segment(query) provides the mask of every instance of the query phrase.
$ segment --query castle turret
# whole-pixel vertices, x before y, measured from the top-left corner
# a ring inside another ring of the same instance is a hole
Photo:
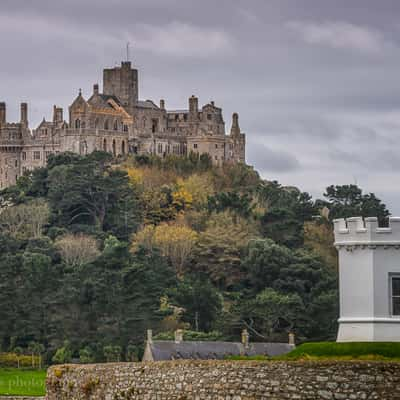
[[[389,218],[389,227],[379,227],[377,218],[369,218],[356,217],[352,218],[334,220],[335,245],[338,250],[339,256],[340,315],[337,342],[347,342],[400,341],[400,218]]]
[[[5,125],[6,123],[6,103],[4,102],[0,102],[0,125]]]
[[[239,117],[238,113],[233,113],[232,118],[232,124],[231,131],[231,135],[236,136],[240,135],[241,131],[240,130],[239,121]]]
[[[27,128],[28,126],[28,104],[24,102],[20,104],[20,121],[23,126]]]
[[[166,100],[162,99],[160,101],[160,108],[161,110],[165,110],[165,101]]]
[[[198,103],[198,99],[196,96],[192,95],[189,99],[189,118],[192,120],[197,120],[198,118],[198,108],[199,110]]]
[[[133,107],[138,100],[138,70],[131,68],[131,62],[127,61],[121,63],[121,66],[110,69],[104,69],[103,74],[103,90],[104,94],[116,96],[121,102],[123,106]]]
[[[93,93],[94,95],[98,95],[99,93],[99,86],[97,83],[93,85]]]

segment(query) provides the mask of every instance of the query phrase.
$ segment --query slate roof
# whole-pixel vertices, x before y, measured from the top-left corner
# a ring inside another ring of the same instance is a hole
[[[208,341],[184,341],[177,343],[174,341],[154,341],[147,344],[150,348],[152,355],[154,361],[158,361],[180,359],[198,359],[202,360],[215,359],[224,359],[228,356],[241,356],[239,355],[252,356],[258,355],[275,356],[285,354],[291,351],[294,347],[286,343],[250,343],[247,349],[243,344],[238,342]]]
[[[138,100],[136,104],[137,107],[143,108],[158,109],[159,107],[154,103],[150,100],[142,101],[143,100]]]

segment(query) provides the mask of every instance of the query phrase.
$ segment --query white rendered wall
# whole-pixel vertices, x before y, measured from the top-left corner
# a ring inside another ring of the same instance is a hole
[[[391,316],[391,301],[390,278],[392,274],[400,274],[400,220],[396,218],[390,218],[390,228],[379,228],[376,219],[369,218],[364,221],[360,218],[351,218],[346,221],[340,220],[335,221],[335,244],[339,252],[339,274],[340,308],[339,329],[337,341],[342,342],[367,341],[400,341],[400,316]]]

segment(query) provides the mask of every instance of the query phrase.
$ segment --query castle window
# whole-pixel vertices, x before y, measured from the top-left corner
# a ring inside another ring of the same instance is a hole
[[[34,151],[34,160],[40,160],[41,158],[40,151]]]
[[[392,275],[391,277],[390,275],[391,287],[391,312],[392,316],[400,316],[400,275]]]
[[[188,117],[187,114],[184,114],[184,121],[187,121]]]
[[[22,160],[25,161],[26,159],[26,152],[22,152]]]
[[[161,154],[162,152],[162,143],[159,143],[158,146],[158,153]]]
[[[18,167],[18,162],[19,161],[15,160],[15,167]]]
[[[123,126],[123,130],[124,132],[128,132],[128,127],[125,123]]]
[[[198,144],[196,142],[194,145],[193,143],[193,148],[197,149],[198,148]]]
[[[178,121],[179,119],[179,114],[176,114],[175,117],[175,121]]]
[[[144,129],[146,126],[146,117],[143,117],[142,120],[142,125]]]
[[[114,130],[117,131],[118,129],[118,124],[117,120],[115,120],[114,125]]]
[[[156,133],[158,126],[158,119],[152,119],[152,133]]]
[[[215,160],[218,160],[218,156],[215,156]]]
[[[78,119],[76,120],[75,121],[75,127],[76,129],[80,129],[81,123],[79,119]]]
[[[113,156],[116,156],[116,144],[115,140],[113,140],[112,147]]]
[[[212,120],[212,114],[207,114],[207,118],[208,120]]]
[[[103,151],[106,152],[107,150],[107,141],[105,138],[103,141]]]
[[[109,121],[106,119],[104,123],[104,130],[108,130],[109,128]]]
[[[121,147],[121,151],[122,155],[125,155],[125,141],[122,141]]]
[[[218,144],[215,144],[215,148],[217,149],[218,148]]]

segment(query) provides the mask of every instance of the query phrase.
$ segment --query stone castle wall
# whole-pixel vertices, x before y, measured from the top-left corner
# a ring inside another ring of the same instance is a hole
[[[324,399],[328,400],[369,399],[378,399],[383,400],[400,399],[400,363],[367,362],[276,362],[235,361],[176,361],[172,362],[100,364],[94,365],[68,365],[51,367],[48,372],[47,383],[47,400],[81,400],[85,399],[108,400],[150,399],[164,400],[168,399],[183,400],[199,399],[242,400],[269,399],[273,400],[292,399]]]

